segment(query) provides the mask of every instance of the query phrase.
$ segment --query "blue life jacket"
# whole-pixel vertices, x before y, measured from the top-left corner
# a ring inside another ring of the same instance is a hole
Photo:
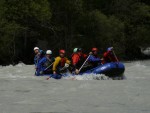
[[[95,67],[101,64],[101,59],[100,58],[93,55],[91,55],[88,60],[89,63],[94,67]]]
[[[52,70],[52,66],[50,67],[49,66],[56,60],[53,58],[53,57],[49,59],[47,57],[43,57],[39,62],[37,66],[37,70],[36,75],[39,76],[41,71],[42,73],[43,71],[43,75],[45,73],[48,74],[46,73]],[[47,69],[48,66],[49,68]]]
[[[43,50],[39,50],[40,54],[35,55],[34,59],[34,63],[36,67],[37,67],[37,66],[39,62],[45,55],[44,51]]]

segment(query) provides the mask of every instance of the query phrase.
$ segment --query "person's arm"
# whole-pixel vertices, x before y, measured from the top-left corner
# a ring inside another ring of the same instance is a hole
[[[110,53],[110,51],[108,51],[104,53],[104,57],[108,57]]]
[[[58,65],[61,59],[62,58],[57,57],[55,60],[54,64],[53,65],[53,72],[56,72],[57,68]]]
[[[84,59],[87,59],[88,55],[84,54],[83,55]]]
[[[79,56],[77,55],[73,55],[72,59],[72,63],[74,66],[78,63],[79,59]]]
[[[34,58],[34,62],[36,69],[37,67],[37,56],[35,56]]]
[[[44,59],[41,59],[37,65],[37,76],[41,75],[43,71],[42,66],[42,65],[44,61]]]
[[[108,52],[106,52],[103,54],[103,58],[101,60],[103,65],[104,64],[106,63],[107,56],[108,58]]]
[[[91,55],[88,60],[90,62],[94,61],[93,60],[92,55]]]
[[[79,59],[79,55],[74,55],[72,59],[72,61],[73,69],[76,70],[77,68],[77,64],[80,58]]]
[[[98,57],[94,59],[94,62],[101,62],[101,59]]]
[[[101,62],[101,59],[97,57],[97,58],[91,55],[89,59],[87,60],[90,62]]]

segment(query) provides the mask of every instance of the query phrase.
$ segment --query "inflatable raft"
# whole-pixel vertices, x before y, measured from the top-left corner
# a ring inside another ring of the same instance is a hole
[[[90,74],[88,75],[92,74],[96,76],[98,74],[104,74],[104,75],[109,77],[111,78],[115,77],[119,77],[123,76],[125,69],[125,67],[123,63],[119,62],[111,62],[113,63],[109,63],[102,65],[101,65],[97,67],[92,69],[79,74],[81,76],[85,74]],[[77,76],[78,75],[67,73],[62,73],[64,74],[61,74],[53,75],[54,74],[46,75],[43,76],[50,76],[52,78],[57,79],[61,79],[63,77],[73,76]]]
[[[122,76],[125,70],[125,67],[123,63],[119,62],[112,62],[114,63],[109,63],[102,65],[99,66],[93,69],[87,71],[82,74],[103,74],[109,77],[113,77]]]

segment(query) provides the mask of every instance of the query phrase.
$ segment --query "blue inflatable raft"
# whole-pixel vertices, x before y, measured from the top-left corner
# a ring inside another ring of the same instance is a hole
[[[92,74],[96,75],[97,74],[103,74],[111,78],[115,77],[119,77],[123,76],[125,69],[125,67],[123,63],[119,62],[111,62],[113,63],[109,63],[102,65],[101,65],[97,67],[87,71],[79,74],[80,76],[81,74],[81,76],[85,74],[90,74],[88,75]],[[65,74],[61,74],[57,75],[59,74],[55,75],[51,74],[52,75],[43,75],[45,76],[49,76],[55,79],[61,79],[61,77],[73,76],[77,76],[76,75],[67,73],[63,73]]]
[[[119,62],[111,62],[113,63],[109,63],[102,65],[101,65],[93,69],[87,71],[82,74],[93,74],[91,73],[96,74],[104,74],[109,77],[111,77],[122,76],[125,70],[125,67],[123,63]]]

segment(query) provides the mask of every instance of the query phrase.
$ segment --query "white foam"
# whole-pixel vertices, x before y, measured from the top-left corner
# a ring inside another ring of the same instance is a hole
[[[78,80],[107,80],[111,79],[106,76],[102,74],[85,74],[83,75],[69,76],[63,78],[65,79]]]

